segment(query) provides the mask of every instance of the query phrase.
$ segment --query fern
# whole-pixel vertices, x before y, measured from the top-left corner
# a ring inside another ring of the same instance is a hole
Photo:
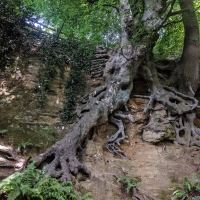
[[[35,167],[33,163],[29,165],[27,169],[23,172],[22,180],[22,184],[27,185],[31,188],[33,188],[35,184],[35,183],[37,180],[38,175],[40,174],[40,170],[35,169]]]
[[[88,193],[83,196],[80,199],[73,189],[73,184],[69,181],[63,182],[65,183],[60,184],[57,179],[49,177],[44,178],[45,170],[46,169],[39,170],[35,168],[34,163],[33,163],[26,167],[28,168],[21,173],[18,172],[5,179],[0,183],[0,191],[2,192],[6,192],[8,195],[8,200],[20,200],[24,199],[29,200],[92,200],[89,196],[90,194]]]
[[[121,182],[126,188],[127,194],[128,194],[131,188],[136,188],[137,186],[138,180],[136,178],[132,177],[133,178],[119,178],[118,177],[117,182]]]
[[[184,189],[188,192],[190,192],[193,188],[193,187],[190,181],[186,178],[184,180]]]
[[[186,199],[196,200],[200,200],[200,196],[195,196],[196,192],[198,195],[200,191],[200,182],[196,182],[195,179],[197,178],[193,177],[194,180],[190,181],[186,178],[184,180],[184,191],[180,190],[177,190],[173,192],[173,195],[175,199],[185,200]]]
[[[92,194],[89,192],[85,194],[79,199],[82,200],[92,200]]]

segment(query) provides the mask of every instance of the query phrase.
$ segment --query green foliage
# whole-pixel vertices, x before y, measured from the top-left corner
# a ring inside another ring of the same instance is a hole
[[[173,192],[173,195],[175,199],[179,199],[183,200],[187,198],[188,196],[189,195],[184,192],[180,190],[177,190]]]
[[[50,86],[55,77],[58,72],[63,79],[66,65],[70,65],[71,67],[69,78],[65,84],[65,89],[66,99],[63,110],[61,114],[61,118],[63,123],[73,118],[78,95],[80,95],[83,90],[86,73],[90,73],[90,59],[93,49],[88,39],[83,39],[83,37],[76,37],[72,35],[66,39],[58,38],[56,34],[47,34],[34,26],[31,20],[38,20],[37,16],[34,17],[33,14],[29,8],[32,6],[32,1],[23,1],[18,0],[14,4],[7,0],[1,3],[4,12],[0,12],[0,22],[1,33],[0,44],[2,52],[2,63],[0,59],[0,63],[4,68],[4,69],[13,64],[14,60],[10,60],[12,53],[17,50],[28,55],[34,55],[42,59],[44,65],[39,69],[39,79],[37,87],[35,89],[38,101],[38,106],[42,108],[45,104],[47,99],[47,95],[52,92]],[[54,8],[53,4],[49,4],[42,1],[38,2],[36,0],[33,9],[43,6],[41,10],[45,12],[46,5],[50,6],[47,13],[50,13]],[[9,15],[15,7],[24,8],[20,11],[16,11],[10,17]],[[54,28],[59,27],[60,24],[54,24],[54,18],[52,18],[52,24]],[[67,6],[73,5],[75,3],[71,3]],[[51,24],[51,19],[49,19],[49,24]],[[58,4],[54,0],[53,3]],[[29,20],[29,24],[25,23]],[[35,9],[35,14],[38,13]],[[61,85],[65,82],[61,83]]]
[[[75,39],[65,40],[67,39],[61,39],[57,40],[54,36],[46,38],[34,54],[38,55],[43,61],[45,67],[41,68],[39,72],[39,80],[38,85],[35,89],[37,96],[38,102],[40,107],[44,106],[46,102],[48,93],[51,92],[50,84],[54,79],[59,70],[60,77],[64,80],[64,74],[66,65],[70,66],[70,73],[68,78],[65,84],[65,91],[66,99],[63,105],[63,109],[61,112],[61,119],[62,123],[71,120],[75,115],[74,111],[76,106],[78,95],[80,95],[84,88],[85,82],[85,75],[90,73],[90,69],[91,65],[90,60],[93,50],[92,46],[87,40],[87,43],[83,41],[79,41]]]
[[[32,163],[21,173],[17,172],[5,179],[0,183],[0,191],[3,193],[7,193],[8,195],[8,200],[51,200],[49,199],[56,200],[91,200],[90,195],[91,197],[90,193],[87,193],[81,197],[78,197],[78,196],[73,189],[73,184],[69,181],[63,182],[61,185],[56,178],[44,177],[45,171],[45,169],[39,170],[35,168],[34,163]]]
[[[166,23],[167,24],[169,24],[166,27],[162,28],[158,31],[159,37],[159,38],[154,48],[154,53],[157,58],[161,59],[165,58],[172,59],[179,57],[180,57],[182,50],[183,46],[184,34],[184,30],[183,23],[181,23],[181,19],[182,17],[180,13],[179,15],[177,15],[169,17]],[[177,11],[180,10],[180,7],[178,2],[176,2],[174,6],[173,11]],[[176,22],[178,23],[173,23]]]
[[[3,130],[0,130],[0,135],[3,135],[9,131],[5,129],[1,129]]]
[[[175,199],[183,200],[187,199],[192,200],[196,200],[200,199],[200,182],[198,181],[199,182],[193,181],[195,180],[189,181],[186,177],[184,180],[184,190],[179,190],[179,189],[173,192],[173,195]]]
[[[83,93],[85,86],[86,82],[85,81],[85,75],[90,73],[91,65],[90,58],[91,60],[92,53],[92,49],[90,45],[82,45],[81,43],[74,47],[73,45],[74,50],[70,53],[71,67],[70,73],[65,85],[65,91],[66,99],[63,104],[63,108],[61,112],[61,123],[70,122],[75,116],[75,110],[78,98]]]
[[[112,7],[101,6],[105,4],[110,4],[114,6],[119,6],[119,0],[99,0],[92,4],[88,3],[87,0],[73,0],[75,1],[67,0],[63,0],[59,1],[55,0],[47,0],[49,1],[41,0],[33,0],[35,1],[27,0],[22,0],[26,7],[30,7],[34,10],[34,14],[39,17],[43,19],[45,24],[55,28],[60,28],[62,25],[64,20],[67,19],[64,24],[61,36],[65,38],[75,38],[81,40],[90,39],[91,44],[106,44],[105,39],[109,43],[114,42],[114,36],[120,32],[119,24],[119,18],[116,12],[114,12]]]
[[[79,96],[84,87],[85,72],[89,70],[89,58],[91,54],[91,45],[102,44],[112,46],[117,44],[121,34],[120,20],[122,16],[113,7],[119,8],[120,0],[100,0],[90,3],[86,0],[59,0],[21,0],[13,1],[5,0],[0,3],[1,9],[0,28],[1,32],[0,43],[0,59],[3,58],[0,62],[4,68],[14,62],[9,57],[10,52],[20,48],[20,51],[27,52],[40,56],[43,61],[45,67],[40,69],[39,74],[39,81],[36,90],[37,97],[40,107],[44,106],[47,98],[47,94],[51,92],[50,87],[51,83],[54,79],[58,72],[63,77],[65,65],[70,62],[71,68],[69,79],[65,84],[65,91],[66,97],[61,114],[61,119],[62,123],[72,121],[75,115],[75,107]],[[183,34],[184,32],[182,23],[173,23],[181,19],[181,14],[170,17],[166,22],[167,26],[158,31],[160,36],[154,48],[154,53],[157,58],[175,58],[180,56],[183,43]],[[130,3],[135,24],[130,24],[131,39],[134,44],[139,42],[142,37],[147,37],[151,33],[147,33],[140,22],[144,11],[144,6],[143,1],[129,0]],[[33,18],[37,24],[38,20],[43,23],[43,27],[38,25],[37,31],[34,31],[34,27]],[[62,28],[59,39],[54,31]],[[30,22],[31,30],[28,31],[23,27],[28,26],[27,21]],[[180,8],[177,2],[173,10],[177,12]],[[195,7],[199,7],[199,2],[196,0],[194,2]],[[50,34],[40,33],[40,28]],[[32,51],[33,47],[38,50]],[[200,16],[198,10],[197,15]]]
[[[27,141],[28,142],[23,142],[18,145],[18,151],[21,152],[23,148],[24,149],[26,149],[24,148],[32,146],[34,145],[32,143]]]
[[[137,188],[138,180],[137,178],[133,177],[129,178],[118,178],[117,181],[118,182],[122,183],[123,185],[126,189],[127,195],[129,193],[132,188]]]
[[[0,1],[0,53],[0,71],[6,70],[5,69],[5,68],[14,63],[15,60],[10,57],[11,53],[15,51],[17,48],[23,44],[25,36],[23,30],[25,19],[24,15],[29,16],[29,14],[32,14],[31,10],[27,8],[24,7],[21,0],[12,1],[6,0],[2,0],[4,1]]]
[[[168,25],[158,30],[159,38],[155,46],[153,51],[156,58],[161,59],[165,58],[172,59],[180,57],[181,53],[182,53],[184,37],[184,28],[183,24],[181,20],[182,19],[181,12],[180,14],[172,16],[169,17],[165,25]],[[196,12],[196,15],[200,26],[200,4],[199,0],[195,0],[193,1]],[[177,0],[173,9],[173,13],[175,10],[175,12],[180,10],[180,6]]]

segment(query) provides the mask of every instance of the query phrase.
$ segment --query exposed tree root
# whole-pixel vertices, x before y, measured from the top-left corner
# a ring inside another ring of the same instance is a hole
[[[71,180],[71,178],[70,174],[77,175],[79,171],[88,174],[90,173],[88,169],[83,164],[79,162],[76,156],[76,142],[75,138],[70,138],[69,140],[66,136],[65,138],[54,145],[47,151],[44,153],[33,159],[33,161],[36,160],[36,166],[39,166],[45,164],[46,168],[46,174],[52,177],[58,178],[62,182],[67,180]]]
[[[11,148],[0,145],[0,152],[3,152],[4,153],[6,158],[10,160],[13,160],[18,161],[19,159],[19,158],[13,149]]]
[[[155,68],[150,61],[148,67],[143,65],[143,70],[145,73],[144,77],[147,81],[149,85],[151,93],[150,97],[144,96],[136,96],[143,98],[149,98],[149,102],[147,106],[144,110],[145,113],[149,111],[153,112],[155,111],[154,107],[156,102],[158,102],[164,105],[168,116],[165,118],[159,120],[163,122],[166,120],[172,124],[176,133],[176,143],[183,145],[192,146],[196,146],[200,147],[200,132],[198,128],[196,128],[193,122],[195,117],[194,110],[198,105],[198,101],[194,97],[186,95],[180,92],[173,88],[166,86],[161,85],[158,79],[157,72]],[[152,127],[153,121],[157,119],[150,119]],[[154,114],[149,117],[154,118]]]
[[[128,138],[128,136],[126,136],[124,131],[124,127],[123,123],[121,119],[126,119],[127,119],[132,122],[134,122],[134,120],[133,116],[129,114],[127,115],[123,114],[122,112],[118,111],[119,112],[115,112],[109,119],[109,121],[113,124],[117,126],[118,130],[118,131],[107,140],[105,146],[108,150],[110,152],[121,156],[122,155],[128,158],[128,156],[118,147],[122,144],[121,143],[123,140]],[[120,119],[117,118],[122,118]]]
[[[13,171],[22,171],[26,162],[25,163],[25,159],[21,158],[19,158],[15,151],[10,147],[7,147],[0,145],[1,158],[0,159],[0,168],[10,168],[7,170],[11,172],[9,173],[13,173]]]
[[[116,112],[120,109],[124,108],[128,100],[132,90],[132,81],[128,78],[130,74],[128,71],[133,69],[129,67],[131,65],[131,61],[124,61],[124,57],[123,59],[119,60],[124,62],[124,66],[119,68],[118,64],[116,62],[117,74],[109,79],[106,84],[98,87],[93,90],[90,94],[86,95],[81,99],[79,109],[79,120],[70,134],[65,136],[61,141],[59,141],[48,150],[44,153],[33,159],[36,161],[36,166],[46,165],[46,174],[52,177],[56,177],[62,182],[66,180],[71,180],[71,174],[76,175],[80,171],[89,174],[89,170],[83,164],[78,161],[76,153],[78,148],[81,147],[82,142],[87,136],[91,129],[97,125],[104,123],[108,121],[108,116],[110,116],[110,120],[113,124],[117,126],[119,130],[108,140],[106,144],[112,153],[116,153],[118,154],[125,155],[125,153],[118,147],[122,141],[126,138],[124,131],[124,127],[121,119],[127,119],[133,122],[134,120],[130,114],[126,115],[121,112]]]

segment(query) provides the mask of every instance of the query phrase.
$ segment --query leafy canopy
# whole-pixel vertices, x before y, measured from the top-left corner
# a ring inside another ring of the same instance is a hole
[[[41,22],[54,29],[58,29],[62,27],[61,36],[69,39],[73,38],[90,40],[90,43],[97,44],[101,44],[115,46],[119,39],[121,30],[120,23],[120,16],[114,7],[119,7],[120,1],[118,0],[58,0],[17,0],[12,3],[12,9],[20,15],[25,11],[30,10],[33,12],[32,17],[28,16],[28,18],[34,17],[36,20]],[[167,26],[163,27],[159,32],[160,36],[154,50],[155,57],[163,58],[165,57],[172,58],[180,56],[182,50],[184,34],[184,30],[180,14],[169,17],[168,21],[166,22]],[[193,0],[198,20],[200,22],[200,4],[199,0]],[[133,16],[141,8],[136,5],[136,0],[129,0],[132,8]],[[179,4],[177,0],[173,9],[174,12],[180,10]],[[46,31],[51,31],[51,30],[45,27]],[[111,6],[104,6],[106,5],[113,5]],[[2,1],[6,3],[6,0]]]
[[[63,22],[65,21],[64,25],[62,29],[63,36],[68,38],[75,37],[81,39],[90,39],[91,43],[97,44],[112,45],[110,46],[116,45],[119,38],[121,29],[120,26],[120,18],[119,14],[114,7],[118,7],[120,2],[119,0],[97,0],[99,1],[91,0],[59,0],[61,1],[53,0],[22,0],[25,6],[33,9],[36,16],[40,19],[44,20],[44,23],[48,24],[54,28],[58,28],[62,27]],[[164,57],[173,58],[181,55],[182,48],[183,44],[184,32],[183,25],[181,19],[181,14],[170,17],[167,22],[169,25],[161,29],[159,32],[160,37],[154,49],[154,53],[157,57],[164,58]],[[196,14],[200,22],[200,3],[198,0],[194,0],[194,5],[196,9]],[[135,5],[137,1],[133,0],[129,0],[131,5],[133,14],[139,9],[142,9]],[[180,9],[178,1],[176,1],[173,11],[181,10]],[[106,6],[104,5],[113,5],[111,6]]]
[[[103,6],[105,4],[110,4],[114,6],[118,6],[120,1],[112,0],[100,0],[93,4],[92,5],[85,0],[59,0],[61,1],[53,0],[22,0],[25,7],[32,8],[37,18],[44,21],[44,23],[50,25],[51,27],[58,28],[62,27],[62,32],[65,37],[69,38],[73,37],[81,39],[90,39],[90,42],[97,44],[105,43],[105,38],[111,43],[115,35],[120,32],[119,24],[119,20],[117,16],[116,12],[113,12],[113,7]],[[65,20],[64,27],[61,26]]]

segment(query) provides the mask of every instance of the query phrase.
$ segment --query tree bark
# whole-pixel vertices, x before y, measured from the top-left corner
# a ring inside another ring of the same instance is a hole
[[[199,31],[197,18],[195,12],[194,6],[192,0],[179,0],[179,2],[182,12],[183,10],[182,15],[184,27],[185,36],[184,37],[184,45],[182,55],[180,61],[180,71],[181,69],[180,75],[181,75],[179,79],[179,91],[190,96],[194,96],[198,87],[199,73]]]

